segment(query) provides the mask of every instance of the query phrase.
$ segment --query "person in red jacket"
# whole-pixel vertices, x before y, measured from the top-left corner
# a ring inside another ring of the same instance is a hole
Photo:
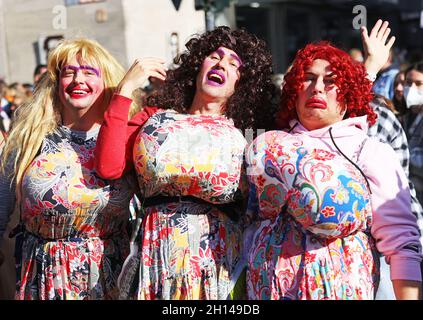
[[[246,193],[242,170],[244,148],[247,142],[241,130],[269,127],[265,120],[272,121],[271,102],[273,87],[271,80],[272,66],[271,57],[263,41],[243,30],[234,31],[226,27],[220,27],[192,39],[186,45],[187,51],[180,56],[177,69],[166,72],[162,59],[148,58],[135,61],[119,86],[106,113],[100,132],[95,154],[97,173],[105,179],[115,179],[133,168],[138,179],[143,213],[139,218],[140,222],[131,242],[131,253],[125,263],[119,280],[121,299],[224,299],[240,297],[236,285],[245,264],[242,260],[242,245],[243,223],[239,212]],[[143,84],[150,76],[164,81],[163,87],[148,101],[153,107],[147,107],[128,122],[127,118],[132,92]]]

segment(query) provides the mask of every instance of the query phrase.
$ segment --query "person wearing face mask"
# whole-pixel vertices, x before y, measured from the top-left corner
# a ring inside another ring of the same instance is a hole
[[[272,121],[270,107],[273,91],[271,57],[264,41],[243,30],[232,30],[227,27],[220,27],[191,39],[186,45],[187,51],[180,56],[177,62],[179,66],[174,70],[166,71],[161,60],[156,58],[145,58],[136,61],[122,81],[106,113],[97,144],[95,165],[100,176],[109,179],[119,178],[125,171],[135,169],[134,175],[138,178],[143,211],[131,242],[131,253],[125,263],[119,282],[122,299],[226,299],[242,297],[243,269],[246,264],[242,261],[243,207],[247,193],[243,170],[244,148],[247,142],[241,130],[268,127],[264,120]],[[132,91],[143,84],[151,76],[165,81],[148,101],[151,107],[147,107],[128,122],[127,111]]]
[[[415,185],[417,193],[417,197],[422,204],[423,202],[423,61],[414,64],[407,69],[405,73],[405,78],[404,97],[406,105],[410,110],[406,119],[406,131],[409,143],[410,157],[410,177]]]

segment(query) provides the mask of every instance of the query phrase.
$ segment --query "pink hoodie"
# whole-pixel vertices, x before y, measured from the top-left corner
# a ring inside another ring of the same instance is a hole
[[[364,173],[369,181],[371,190],[371,200],[373,212],[373,223],[371,229],[371,234],[375,238],[378,251],[384,255],[391,266],[391,280],[397,279],[421,281],[420,262],[422,261],[421,244],[419,240],[420,234],[416,219],[411,210],[411,202],[407,178],[393,149],[387,144],[382,143],[375,139],[367,137],[368,123],[367,125],[366,116],[347,119],[330,126],[316,130],[308,131],[296,120],[291,121],[290,126],[294,127],[290,133],[294,135],[303,134],[304,145],[311,145],[334,152],[338,152],[331,139],[329,130],[332,126],[332,135],[336,144],[343,153],[357,164]]]

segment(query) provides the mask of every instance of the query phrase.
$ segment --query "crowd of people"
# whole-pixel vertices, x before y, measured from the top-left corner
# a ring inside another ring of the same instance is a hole
[[[186,43],[186,50],[175,61],[176,67],[168,70],[161,58],[139,58],[126,72],[111,54],[97,42],[89,39],[66,39],[50,52],[47,65],[37,68],[35,82],[25,102],[4,110],[11,122],[4,128],[0,168],[0,237],[15,237],[14,258],[0,250],[0,264],[15,264],[16,276],[14,298],[22,300],[195,299],[301,300],[422,299],[422,245],[419,225],[422,221],[423,97],[423,62],[412,63],[402,70],[392,67],[392,48],[395,41],[386,22],[379,20],[370,31],[362,27],[363,55],[356,58],[326,41],[307,44],[298,51],[279,87],[275,86],[271,55],[264,41],[247,31],[221,27],[194,37]],[[18,224],[8,236],[5,231],[14,213]],[[139,89],[148,79],[152,85],[141,94]]]

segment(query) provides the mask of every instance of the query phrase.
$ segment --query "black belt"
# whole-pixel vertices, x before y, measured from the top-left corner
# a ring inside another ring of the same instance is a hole
[[[145,198],[141,202],[143,207],[145,208],[153,206],[166,204],[169,203],[173,203],[188,202],[205,205],[211,206],[216,208],[220,211],[225,213],[231,220],[235,221],[239,221],[239,212],[242,208],[238,206],[236,202],[217,204],[211,203],[199,198],[192,196],[171,196],[159,195],[156,196]]]
[[[82,242],[90,239],[97,238],[103,241],[109,240],[113,238],[118,236],[121,237],[121,234],[117,234],[111,235],[106,238],[98,236],[92,237],[64,236],[66,237],[58,238],[44,238],[41,236],[28,231],[22,223],[19,223],[15,228],[11,230],[9,234],[9,238],[16,238],[20,235],[22,235],[26,238],[27,236],[31,236],[43,242]]]

